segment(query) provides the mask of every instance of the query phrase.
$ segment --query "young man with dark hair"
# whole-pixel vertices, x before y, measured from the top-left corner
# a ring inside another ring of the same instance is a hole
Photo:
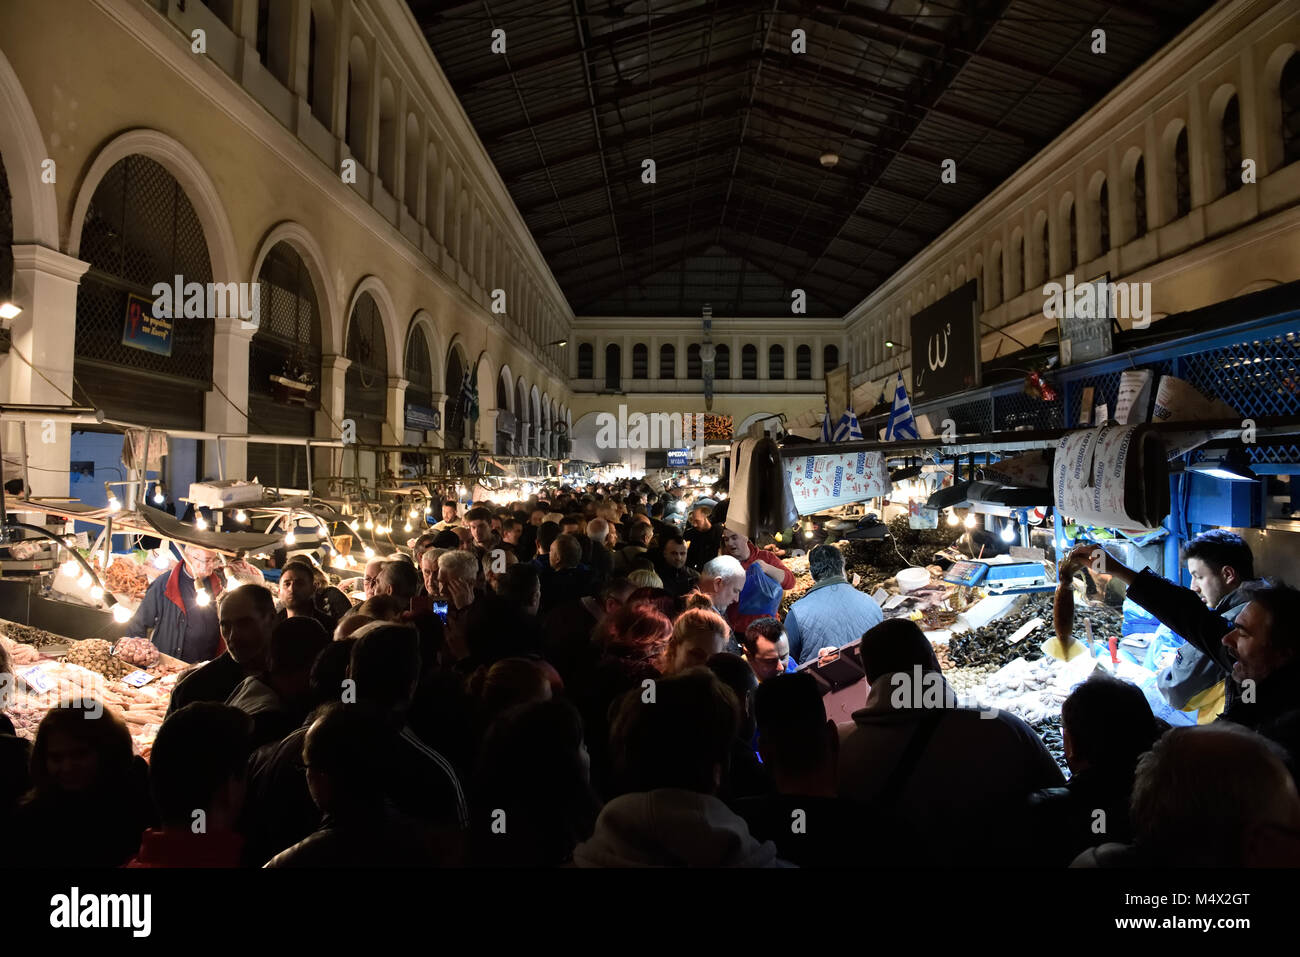
[[[762,682],[781,674],[794,670],[797,666],[790,654],[787,636],[780,620],[775,617],[765,617],[753,621],[746,627],[742,641],[745,659],[753,671],[758,681]]]
[[[149,769],[150,787],[162,827],[145,830],[138,854],[125,866],[135,868],[174,867],[238,867],[244,842],[236,827],[245,798],[247,765],[251,747],[252,719],[239,709],[209,702],[198,702],[178,710],[161,727],[154,742]]]
[[[721,526],[716,526],[711,523],[712,508],[704,505],[697,505],[688,514],[687,520],[689,528],[684,533],[689,546],[687,562],[689,566],[698,570],[719,554],[721,546]]]
[[[699,578],[699,572],[687,566],[688,546],[682,535],[674,531],[663,539],[660,544],[659,559],[656,569],[663,584],[664,589],[674,596],[680,597],[694,590]]]
[[[310,673],[316,657],[331,642],[331,634],[312,618],[299,617],[284,620],[274,627],[269,644],[267,673],[246,678],[231,694],[225,703],[248,714],[253,720],[252,749],[279,740],[303,723],[310,706]]]
[[[432,526],[435,532],[440,532],[455,527],[459,524],[458,507],[456,500],[452,499],[445,499],[442,504],[442,520]]]
[[[481,506],[475,506],[465,513],[465,522],[471,533],[473,543],[480,552],[480,558],[484,552],[499,545],[499,538],[492,528],[492,514],[489,508]]]
[[[1193,538],[1182,551],[1191,580],[1191,589],[1211,608],[1231,623],[1247,603],[1244,586],[1255,583],[1253,555],[1249,545],[1235,533],[1222,529],[1212,529]],[[1214,720],[1226,706],[1227,674],[1215,661],[1188,643],[1179,647],[1173,662],[1158,675],[1157,685],[1165,699],[1177,709],[1197,712],[1199,724]]]

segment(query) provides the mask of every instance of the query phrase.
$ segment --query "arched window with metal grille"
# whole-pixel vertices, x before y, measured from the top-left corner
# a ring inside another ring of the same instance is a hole
[[[1221,121],[1221,131],[1223,158],[1224,194],[1230,194],[1240,189],[1242,185],[1242,152],[1241,129],[1239,106],[1239,97],[1233,93],[1225,106]]]
[[[722,380],[729,379],[731,375],[730,364],[730,350],[728,345],[721,344],[716,347],[715,360],[715,380]]]
[[[349,320],[345,355],[351,362],[346,372],[344,414],[356,423],[356,434],[359,442],[377,444],[384,443],[383,425],[386,418],[388,369],[386,339],[378,306],[370,293],[365,292],[358,297]]]
[[[758,378],[757,360],[757,349],[755,345],[751,344],[747,344],[742,347],[742,378],[748,380],[753,380]]]
[[[637,343],[633,345],[632,360],[632,378],[635,380],[642,380],[648,378],[648,351],[647,346],[643,343]]]
[[[1281,73],[1279,88],[1281,107],[1281,127],[1283,146],[1283,166],[1300,160],[1300,52],[1293,52],[1289,58]]]
[[[839,350],[837,346],[833,344],[827,344],[823,350],[823,364],[825,372],[830,372],[839,366]]]
[[[594,377],[594,350],[592,344],[584,342],[579,344],[577,354],[577,379],[590,379]]]
[[[1144,159],[1139,156],[1134,168],[1133,193],[1135,224],[1135,238],[1140,238],[1146,235],[1148,228],[1148,223],[1146,205],[1146,180]]]
[[[300,255],[288,242],[277,243],[268,253],[259,270],[260,323],[249,348],[249,433],[310,436],[314,434],[315,412],[319,407],[321,372],[321,338],[318,303],[312,280]],[[292,488],[305,488],[307,475],[306,450],[290,446],[249,444],[247,461],[249,477],[257,475],[264,484]]]
[[[687,367],[686,378],[693,380],[697,380],[702,378],[701,348],[699,343],[690,343],[687,348],[687,354],[686,363]]]
[[[202,317],[183,317],[183,303],[173,303],[170,341],[144,340],[135,345],[123,345],[125,323],[131,301],[151,309],[155,299],[154,284],[166,281],[173,289],[178,275],[185,286],[198,282],[205,290],[213,278],[208,249],[202,226],[182,187],[159,163],[142,155],[130,155],[107,170],[90,200],[80,246],[80,257],[91,265],[78,286],[74,374],[78,384],[75,400],[104,410],[110,416],[144,424],[182,428],[203,428],[205,395],[212,388],[213,320],[207,313],[206,294]]]
[[[777,343],[769,347],[769,359],[768,378],[773,379],[785,379],[784,356],[784,350],[782,346]]]

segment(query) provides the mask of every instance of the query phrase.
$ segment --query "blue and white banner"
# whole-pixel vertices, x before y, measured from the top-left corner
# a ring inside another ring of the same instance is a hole
[[[912,411],[903,378],[900,371],[896,376],[896,388],[885,436],[886,441],[920,438]]]

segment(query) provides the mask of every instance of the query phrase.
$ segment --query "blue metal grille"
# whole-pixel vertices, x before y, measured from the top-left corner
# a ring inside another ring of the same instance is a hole
[[[1300,409],[1300,333],[1288,332],[1273,336],[1210,349],[1181,357],[1182,377],[1208,396],[1220,399],[1232,406],[1245,418],[1296,414]],[[1300,463],[1300,445],[1283,446],[1248,446],[1247,451],[1253,462],[1275,464]]]
[[[1053,401],[1045,401],[1026,394],[1021,386],[993,396],[994,425],[996,431],[1037,430],[1057,429],[1062,426],[1063,401],[1059,398]]]

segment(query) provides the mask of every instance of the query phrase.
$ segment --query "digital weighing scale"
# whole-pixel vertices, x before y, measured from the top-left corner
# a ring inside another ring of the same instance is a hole
[[[1044,563],[1032,561],[993,563],[977,560],[963,560],[953,564],[943,577],[944,582],[971,587],[981,587],[992,595],[1022,594],[1054,591],[1055,585],[1048,577]]]

